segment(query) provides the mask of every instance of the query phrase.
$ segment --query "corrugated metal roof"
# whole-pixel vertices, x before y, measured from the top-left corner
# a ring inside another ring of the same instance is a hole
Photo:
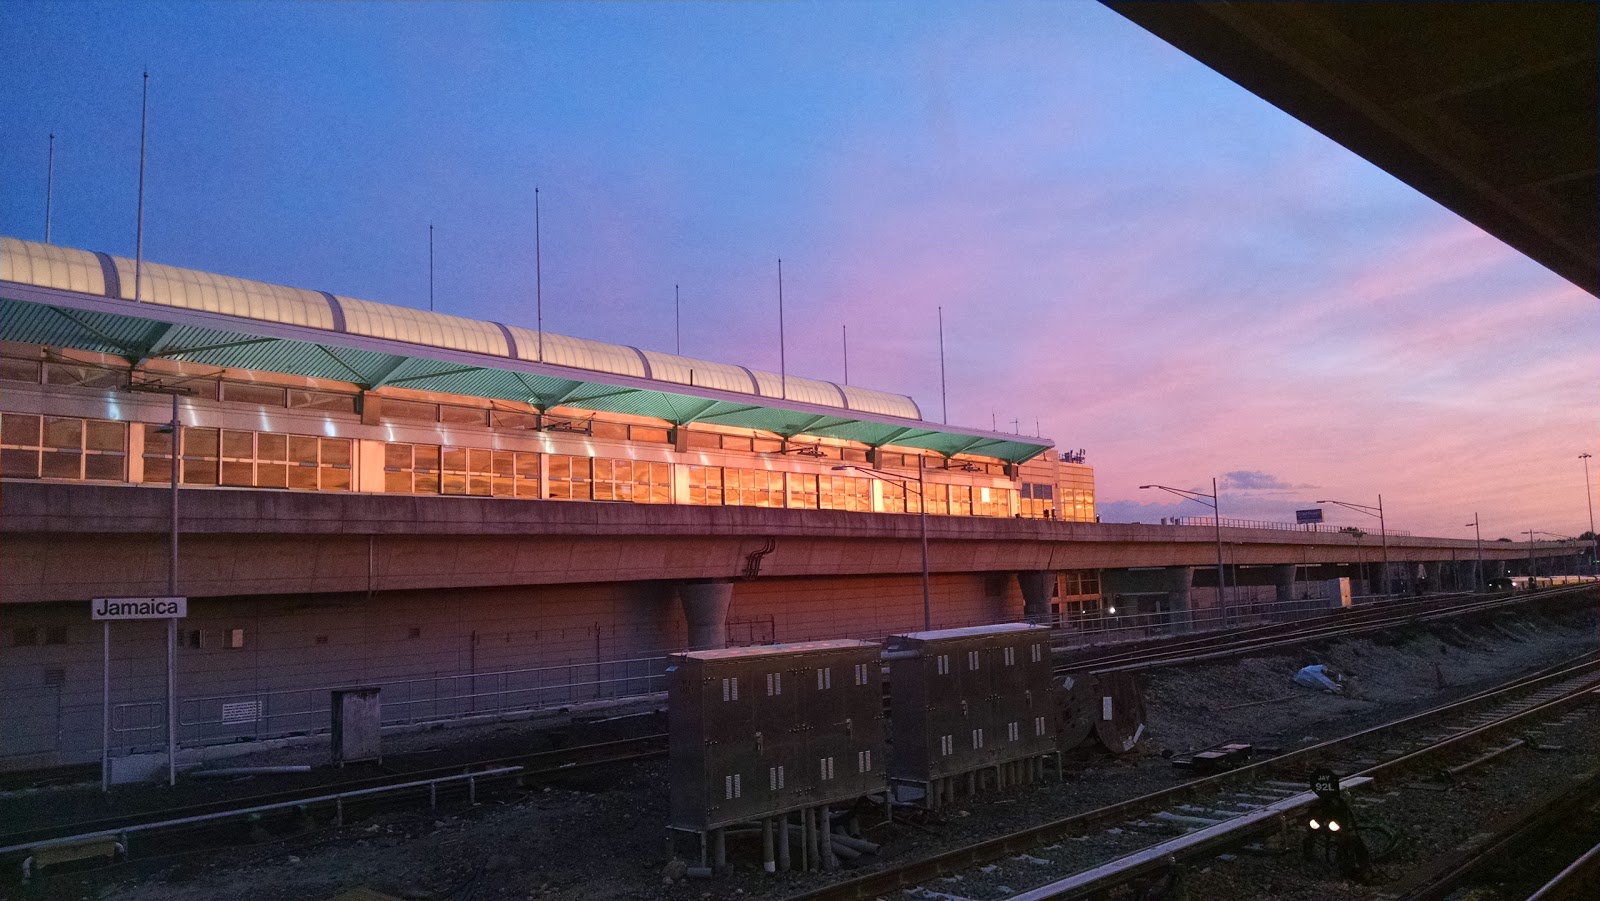
[[[129,260],[0,237],[0,288],[10,284],[0,308],[5,339],[114,354],[136,362],[156,356],[234,369],[257,370],[351,382],[366,387],[393,385],[423,390],[640,415],[680,424],[697,420],[789,436],[830,436],[878,446],[888,443],[947,454],[976,453],[1016,462],[1046,451],[1052,442],[925,424],[911,398],[818,380],[794,377],[546,333],[541,363],[537,331],[155,264],[142,263],[141,304],[132,303],[133,266]],[[104,281],[114,272],[120,284],[108,291]]]

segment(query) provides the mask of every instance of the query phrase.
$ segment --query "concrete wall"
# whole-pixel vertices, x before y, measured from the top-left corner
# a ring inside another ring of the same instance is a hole
[[[193,599],[181,626],[178,665],[181,743],[214,742],[325,730],[330,687],[379,684],[386,719],[423,721],[537,706],[547,707],[662,689],[660,655],[686,647],[685,617],[674,582],[610,583],[576,585]],[[90,620],[86,601],[8,605],[0,645],[0,696],[6,728],[0,732],[0,771],[97,760],[101,744],[102,626]],[[879,636],[922,628],[921,576],[869,576],[734,582],[727,629],[734,643]],[[112,625],[111,669],[116,751],[164,746],[165,623],[125,622]],[[931,580],[935,627],[1018,618],[1023,604],[1015,579],[1002,574],[951,574]],[[40,643],[18,646],[16,637],[31,630]],[[229,647],[233,630],[241,630],[241,647]]]

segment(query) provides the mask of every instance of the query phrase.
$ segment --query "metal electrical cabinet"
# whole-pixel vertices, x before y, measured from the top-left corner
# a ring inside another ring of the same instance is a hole
[[[885,788],[880,650],[870,642],[839,640],[702,651],[676,655],[668,670],[671,825],[679,830],[704,831],[807,807],[851,800]]]
[[[1055,724],[1050,697],[1052,690],[1048,627],[1025,624],[998,625],[891,635],[887,647],[891,657],[891,715],[894,752],[889,772],[894,779],[921,783],[1054,751]]]

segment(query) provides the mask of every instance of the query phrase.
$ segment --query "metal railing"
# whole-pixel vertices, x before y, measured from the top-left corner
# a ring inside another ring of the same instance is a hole
[[[638,697],[665,691],[667,655],[473,673],[436,673],[423,677],[389,680],[352,680],[303,688],[182,698],[178,718],[187,742],[209,743],[248,737],[259,740],[326,731],[331,721],[332,694],[336,689],[360,686],[381,688],[383,726],[446,721],[557,708],[582,703]]]
[[[1349,534],[1348,527],[1338,527],[1325,523],[1306,524],[1242,519],[1224,517],[1220,521],[1220,525],[1225,528],[1240,528],[1283,531],[1308,532],[1330,534]],[[1168,524],[1183,526],[1203,526],[1207,528],[1214,528],[1214,517],[1182,516],[1173,518]],[[1408,531],[1389,529],[1386,533],[1391,536],[1408,537],[1412,534]],[[1378,534],[1371,532],[1362,531],[1363,536]]]

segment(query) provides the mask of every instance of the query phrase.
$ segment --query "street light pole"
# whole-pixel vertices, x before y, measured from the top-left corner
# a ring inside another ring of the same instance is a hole
[[[1479,592],[1485,590],[1485,581],[1484,564],[1479,514],[1475,512],[1474,521],[1471,525],[1475,530],[1477,550],[1477,577],[1474,584]]]
[[[1337,505],[1378,518],[1380,522],[1380,536],[1382,544],[1382,573],[1381,584],[1384,596],[1389,594],[1390,581],[1389,576],[1389,560],[1386,529],[1381,493],[1378,497],[1378,505],[1374,507],[1368,505],[1332,500],[1319,500],[1315,502],[1319,504],[1328,503]]]
[[[1591,540],[1595,554],[1594,562],[1596,575],[1600,577],[1600,534],[1595,533],[1595,526],[1593,508],[1593,495],[1589,475],[1589,467],[1588,462],[1592,455],[1587,451],[1578,456],[1583,461],[1585,474],[1586,500],[1589,516],[1589,529],[1591,536]]]
[[[169,598],[177,596],[179,553],[179,489],[183,450],[183,437],[179,406],[180,396],[192,393],[190,389],[176,385],[165,385],[158,381],[129,385],[131,391],[168,394],[171,398],[171,419],[166,429],[171,431],[171,453],[169,531],[169,559],[167,589]],[[175,785],[178,712],[176,666],[177,618],[168,618],[167,623],[167,748],[169,785]],[[109,669],[109,630],[106,636],[105,662]],[[109,737],[109,722],[103,729]],[[107,679],[107,698],[109,698],[109,683]]]
[[[1138,486],[1141,490],[1155,488],[1191,500],[1207,504],[1207,497],[1214,512],[1214,529],[1217,559],[1218,601],[1224,627],[1229,624],[1229,610],[1225,590],[1226,586],[1220,528],[1220,503],[1217,482],[1213,477],[1213,491],[1210,495],[1156,484]]]
[[[1536,579],[1536,564],[1534,552],[1534,536],[1535,530],[1529,529],[1528,533],[1530,537],[1529,542],[1528,554],[1529,574],[1529,582],[1528,587],[1530,591],[1535,587]]]
[[[170,503],[168,597],[177,597],[178,547],[178,513],[180,470],[182,455],[182,434],[179,413],[179,393],[173,392],[171,396],[172,461]],[[167,622],[168,766],[169,786],[175,786],[175,760],[177,717],[176,648],[177,618],[169,618]]]
[[[1382,562],[1383,568],[1382,583],[1385,595],[1390,594],[1390,571],[1386,527],[1384,519],[1383,503],[1381,494],[1378,494],[1378,517],[1380,521],[1380,536],[1382,543]]]
[[[928,516],[925,489],[925,457],[918,454],[918,478],[919,518],[921,549],[922,586],[924,621],[924,631],[931,630],[931,610],[928,535]]]
[[[929,558],[928,516],[925,489],[925,458],[918,455],[918,486],[916,490],[918,504],[921,558],[921,571],[924,630],[931,631],[931,604]],[[833,471],[855,471],[882,482],[899,485],[906,494],[908,504],[910,491],[909,480],[867,467],[846,464],[833,466]]]

